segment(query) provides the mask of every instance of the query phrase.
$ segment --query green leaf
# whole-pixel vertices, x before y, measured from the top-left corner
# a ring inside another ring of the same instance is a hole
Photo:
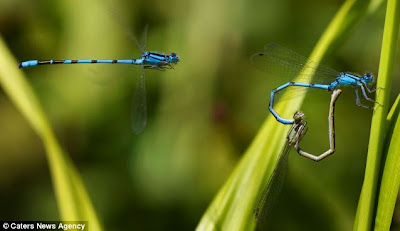
[[[255,228],[255,223],[253,217],[253,210],[257,202],[259,195],[266,184],[275,167],[278,154],[280,153],[285,143],[286,134],[290,126],[279,124],[271,114],[266,120],[250,146],[227,181],[220,190],[206,211],[198,225],[197,230],[250,230]],[[367,12],[369,1],[356,0],[347,0],[337,13],[323,34],[309,58],[319,63],[329,50],[332,50],[340,41],[345,39],[350,31],[365,14]],[[277,105],[277,110],[285,115],[292,115],[300,106],[305,97],[300,97],[293,100],[283,102]]]
[[[400,2],[396,0],[388,0],[387,7],[382,45],[379,70],[378,75],[376,101],[380,104],[375,104],[374,113],[372,120],[366,167],[364,180],[359,202],[357,212],[355,223],[353,229],[356,230],[371,230],[373,218],[375,212],[374,208],[376,200],[376,194],[378,190],[378,180],[380,172],[380,167],[385,139],[387,135],[387,115],[389,107],[390,92],[391,88],[393,67],[394,67],[395,55],[399,24],[400,20]]]
[[[89,197],[77,172],[71,161],[60,146],[54,134],[34,92],[24,76],[23,72],[17,68],[17,63],[0,36],[0,83],[8,96],[32,127],[41,139],[45,147],[59,210],[61,219],[67,221],[88,221],[91,230],[102,230],[101,226]]]
[[[400,181],[400,115],[399,117],[400,107],[399,103],[400,99],[400,95],[398,95],[397,99],[389,114],[388,119],[390,123],[390,127],[388,128],[387,141],[384,148],[384,154],[387,150],[387,155],[384,168],[381,184],[377,208],[377,213],[375,219],[375,230],[389,230],[391,225],[394,209],[399,189]]]

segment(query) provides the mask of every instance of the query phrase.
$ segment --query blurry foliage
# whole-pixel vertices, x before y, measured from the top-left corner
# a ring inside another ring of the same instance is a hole
[[[78,169],[96,211],[106,230],[190,230],[195,228],[214,195],[221,186],[269,113],[266,107],[272,87],[270,79],[249,64],[248,57],[259,50],[269,41],[275,41],[305,55],[310,51],[342,2],[330,0],[321,2],[288,0],[216,1],[209,0],[175,1],[166,2],[161,0],[143,1],[91,0],[86,1],[14,0],[0,0],[0,33],[17,60],[78,58],[87,59],[136,58],[140,52],[126,34],[126,28],[136,34],[148,23],[147,49],[164,52],[177,52],[182,62],[173,70],[164,72],[146,71],[149,115],[147,127],[142,135],[134,136],[130,130],[130,108],[138,70],[134,67],[105,65],[45,66],[23,70],[38,97],[62,146]],[[325,230],[342,221],[341,227],[352,228],[365,167],[371,112],[355,105],[354,92],[350,89],[343,92],[336,113],[337,150],[334,156],[317,164],[296,155],[292,152],[286,189],[274,214],[270,228],[283,230]],[[3,205],[0,218],[19,220],[58,220],[59,216],[42,143],[2,90],[0,97],[0,190]],[[371,16],[362,21],[349,37],[323,61],[336,69],[363,72],[367,70],[377,73],[385,9],[378,6]],[[326,116],[329,94],[321,92],[307,96],[301,109],[309,119],[310,130],[302,143],[304,149],[320,152],[328,145]],[[394,72],[393,92],[399,92],[398,74],[400,66],[396,65]],[[119,13],[117,19],[108,13],[110,4]],[[328,204],[315,201],[315,194],[324,197]],[[340,221],[331,218],[332,214],[341,214]]]
[[[387,2],[382,43],[379,69],[377,83],[376,100],[380,104],[375,104],[374,113],[371,124],[371,132],[368,147],[368,153],[364,178],[363,185],[361,192],[353,230],[371,230],[373,225],[375,230],[390,230],[392,218],[400,183],[400,167],[398,157],[398,149],[400,142],[398,135],[400,122],[397,118],[399,113],[398,104],[398,99],[393,106],[389,106],[395,64],[396,50],[398,39],[398,34],[400,23],[400,2],[396,0],[388,0]],[[387,158],[386,163],[383,164],[382,160]],[[393,107],[390,112],[389,107]]]

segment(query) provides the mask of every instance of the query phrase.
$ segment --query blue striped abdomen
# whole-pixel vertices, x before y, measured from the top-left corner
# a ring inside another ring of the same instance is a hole
[[[121,64],[128,64],[139,65],[143,64],[143,59],[128,59],[124,60],[32,60],[21,62],[18,67],[21,68],[29,67],[34,66],[40,65],[57,64],[86,64],[103,63],[116,64],[114,63]]]

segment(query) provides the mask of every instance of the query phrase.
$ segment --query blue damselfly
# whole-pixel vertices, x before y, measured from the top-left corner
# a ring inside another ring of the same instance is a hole
[[[136,44],[142,53],[141,57],[136,59],[127,59],[105,60],[88,60],[78,59],[74,60],[70,59],[58,60],[31,60],[22,62],[17,66],[20,68],[30,67],[39,65],[62,64],[126,64],[141,66],[141,73],[137,83],[132,112],[132,129],[137,134],[141,133],[146,125],[147,121],[146,87],[145,86],[145,69],[164,70],[169,69],[173,69],[176,64],[180,61],[178,55],[174,53],[165,54],[157,52],[149,52],[145,50],[145,43],[147,32],[147,26],[142,36],[143,36],[141,45],[135,38],[133,38]]]
[[[313,75],[314,77],[315,83],[292,82],[288,82],[272,90],[270,95],[269,110],[278,121],[284,124],[293,124],[295,120],[282,118],[273,108],[276,94],[282,90],[290,86],[300,87],[304,90],[312,88],[321,89],[331,91],[343,86],[349,86],[354,87],[356,95],[356,104],[362,107],[369,108],[371,107],[361,104],[358,93],[358,89],[360,88],[363,96],[367,101],[375,102],[373,99],[369,98],[366,92],[372,93],[377,89],[370,89],[368,84],[375,82],[374,77],[369,73],[365,73],[363,76],[349,72],[339,72],[330,68],[309,60],[305,57],[291,50],[278,45],[274,43],[270,43],[264,47],[264,51],[253,55],[250,59],[255,66],[260,69],[283,78],[288,78],[292,79],[297,76],[296,80],[300,81],[305,80],[309,81]]]

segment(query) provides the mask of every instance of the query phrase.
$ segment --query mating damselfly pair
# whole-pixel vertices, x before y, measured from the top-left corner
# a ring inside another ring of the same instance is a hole
[[[270,94],[269,109],[276,120],[283,124],[292,124],[286,138],[286,143],[278,157],[277,163],[273,172],[266,186],[262,192],[254,211],[254,215],[258,226],[262,225],[277,199],[282,188],[288,164],[288,154],[293,146],[299,154],[314,161],[320,161],[335,152],[335,139],[334,116],[335,103],[341,92],[340,87],[345,86],[349,86],[354,87],[356,95],[356,104],[361,107],[372,108],[361,103],[358,91],[360,88],[363,98],[374,103],[375,101],[368,97],[367,92],[371,93],[377,90],[369,88],[368,84],[374,82],[374,77],[369,73],[362,75],[346,72],[339,72],[310,60],[303,56],[297,53],[274,43],[270,43],[265,46],[263,52],[257,53],[250,57],[252,63],[260,69],[283,78],[292,79],[296,78],[297,81],[301,81],[305,80],[305,82],[295,82],[290,81],[272,90]],[[321,89],[329,91],[333,91],[331,99],[329,114],[329,144],[330,148],[325,152],[319,155],[313,155],[301,149],[299,143],[307,131],[307,125],[304,114],[297,112],[292,119],[286,119],[281,117],[273,108],[276,94],[289,86],[298,87],[300,93],[310,89]],[[314,83],[309,83],[312,76],[315,80]]]
[[[141,67],[141,73],[137,82],[132,111],[132,130],[137,134],[141,133],[146,125],[147,121],[146,87],[145,86],[145,69],[161,70],[162,71],[168,69],[173,69],[176,64],[180,61],[178,55],[174,53],[165,54],[157,52],[149,52],[145,50],[145,44],[147,32],[147,25],[142,35],[142,41],[140,45],[135,38],[133,38],[136,44],[142,53],[141,57],[136,59],[126,59],[104,60],[89,60],[80,59],[74,60],[70,59],[60,60],[32,60],[21,62],[18,67],[23,68],[40,65],[59,64],[127,64],[136,65]]]
[[[349,72],[339,72],[333,69],[315,62],[291,50],[278,45],[275,43],[269,43],[264,47],[264,51],[254,54],[250,59],[252,63],[258,68],[281,78],[291,79],[290,81],[272,90],[270,94],[269,110],[278,121],[284,124],[293,124],[295,120],[282,118],[274,109],[275,97],[277,93],[290,86],[299,87],[296,91],[301,93],[302,91],[312,89],[320,89],[330,91],[345,86],[350,86],[355,89],[356,99],[356,105],[367,108],[372,108],[361,103],[359,95],[359,88],[361,91],[363,98],[371,102],[375,102],[374,100],[368,97],[367,92],[371,93],[377,90],[376,89],[372,89],[367,85],[375,81],[373,76],[369,72],[362,75]],[[296,77],[296,81],[306,81],[304,82],[292,82],[291,80]],[[314,82],[313,83],[309,83],[309,82],[313,76]]]
[[[257,204],[254,210],[254,216],[258,227],[259,226],[263,226],[268,216],[273,208],[276,204],[283,186],[287,173],[289,154],[291,147],[294,147],[300,155],[315,161],[319,161],[334,153],[335,151],[335,125],[334,121],[335,105],[341,93],[341,89],[335,89],[332,94],[331,97],[328,119],[329,123],[329,149],[320,155],[313,155],[301,149],[299,143],[305,135],[308,130],[305,114],[299,111],[294,114],[293,119],[294,123],[289,130],[286,137],[286,142],[283,149],[279,154],[275,168],[266,185],[262,191]]]

